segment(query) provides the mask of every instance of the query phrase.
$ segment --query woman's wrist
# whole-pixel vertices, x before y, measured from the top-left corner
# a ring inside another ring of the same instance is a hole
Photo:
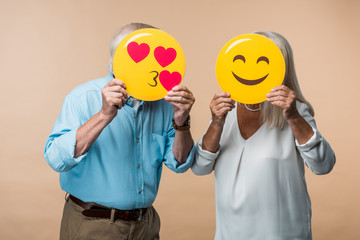
[[[223,126],[224,126],[225,120],[221,119],[219,119],[213,118],[211,123],[210,126],[212,126],[216,128],[217,129],[222,130]]]
[[[303,144],[307,142],[313,135],[314,133],[312,128],[306,120],[299,114],[296,115],[298,116],[295,116],[287,120],[292,131],[299,144]]]
[[[215,121],[212,121],[206,133],[203,138],[202,142],[202,146],[203,150],[205,150],[214,153],[218,150],[221,136],[223,129],[223,123]]]
[[[297,110],[296,112],[288,116],[287,116],[286,120],[287,120],[289,124],[296,124],[301,121],[303,120],[303,118]]]

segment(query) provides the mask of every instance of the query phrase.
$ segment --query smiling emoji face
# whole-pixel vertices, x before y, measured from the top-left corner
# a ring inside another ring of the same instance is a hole
[[[231,98],[238,102],[248,104],[254,104],[262,102],[266,100],[266,95],[273,88],[282,84],[285,73],[285,62],[281,52],[274,42],[263,36],[256,34],[245,34],[234,38],[227,43],[221,50],[218,56],[216,64],[216,74],[218,82],[222,90],[231,94]]]
[[[128,35],[121,41],[116,50],[113,59],[113,67],[115,77],[121,80],[126,84],[128,94],[135,98],[146,101],[154,101],[163,98],[171,89],[182,81],[185,71],[185,57],[182,49],[180,45],[172,36],[165,32],[157,29],[148,28],[135,31]]]

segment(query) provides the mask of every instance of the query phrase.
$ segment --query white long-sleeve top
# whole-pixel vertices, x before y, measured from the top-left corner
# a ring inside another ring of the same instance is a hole
[[[316,128],[315,119],[310,115],[308,106],[297,101],[298,111],[311,126],[314,132],[313,136],[303,145],[298,144],[288,123],[283,129],[275,128],[269,128],[267,124],[263,124],[256,133],[246,140],[242,136],[238,127],[236,108],[228,114],[223,130],[218,151],[214,153],[202,149],[202,137],[198,143],[196,157],[191,170],[197,175],[203,175],[210,174],[214,169],[215,179],[216,211],[216,240],[295,240],[312,239],[311,224],[311,205],[304,174],[304,163],[316,174],[326,174],[331,171],[335,163],[335,154],[328,143]]]

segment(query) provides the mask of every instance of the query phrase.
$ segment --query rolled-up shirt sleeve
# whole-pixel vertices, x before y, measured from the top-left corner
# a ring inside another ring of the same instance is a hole
[[[76,142],[76,134],[77,130],[81,125],[81,119],[76,106],[76,102],[70,94],[65,99],[60,113],[48,138],[46,142],[44,152],[44,156],[49,165],[57,172],[62,172],[67,171],[76,165],[86,157],[87,153],[84,154],[74,159],[74,154]]]
[[[317,129],[315,119],[310,115],[309,109],[307,105],[302,103],[298,103],[297,107],[299,112],[310,125],[312,127],[314,134],[307,142],[303,144],[299,144],[297,140],[294,141],[298,150],[305,163],[313,173],[320,175],[329,173],[333,168],[335,164],[336,160],[335,154],[330,145],[321,134]]]
[[[213,171],[215,162],[220,152],[220,146],[218,149],[216,153],[213,153],[203,149],[202,144],[203,136],[199,141],[196,146],[196,150],[194,162],[191,168],[192,171],[197,175],[205,175],[209,174]]]
[[[195,152],[196,149],[193,141],[193,146],[189,154],[185,163],[181,164],[178,163],[174,155],[173,151],[173,147],[175,135],[175,131],[171,125],[167,134],[166,150],[165,151],[164,164],[171,170],[177,173],[183,173],[187,171],[192,165],[194,160]]]

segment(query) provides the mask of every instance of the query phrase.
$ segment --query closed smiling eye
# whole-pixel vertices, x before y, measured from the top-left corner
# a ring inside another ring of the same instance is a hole
[[[236,60],[242,60],[245,64],[245,57],[242,55],[236,55],[233,60],[234,63]]]
[[[267,57],[263,56],[262,56],[258,58],[257,63],[260,63],[258,62],[263,61],[267,63],[268,65],[269,63],[269,59]]]

